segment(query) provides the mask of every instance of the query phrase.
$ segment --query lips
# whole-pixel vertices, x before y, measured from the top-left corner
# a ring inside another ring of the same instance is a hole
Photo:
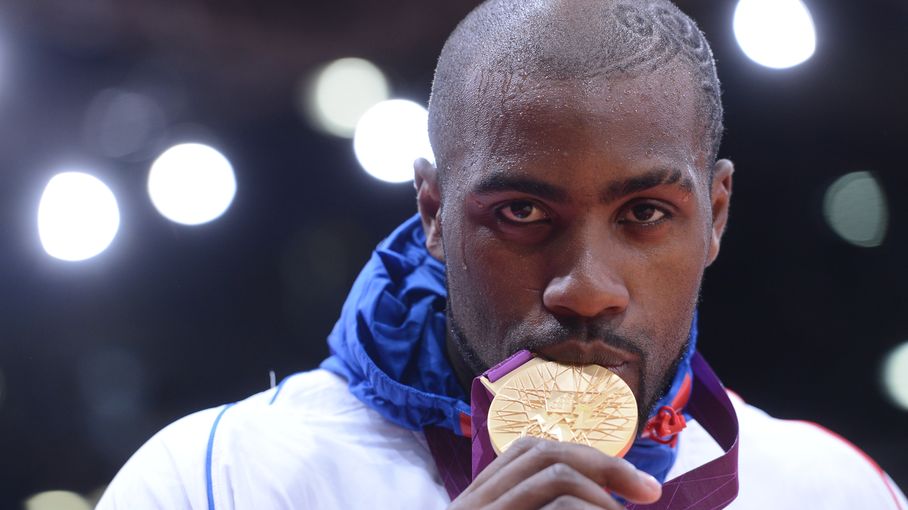
[[[536,350],[536,353],[549,360],[571,364],[595,364],[609,369],[622,378],[637,394],[638,373],[632,368],[638,365],[639,357],[636,355],[612,346],[602,341],[584,341],[570,340]]]
[[[582,341],[570,340],[540,349],[537,353],[550,360],[566,363],[579,364],[596,364],[608,368],[617,368],[637,361],[637,356],[626,351],[611,346],[603,342],[597,341]]]

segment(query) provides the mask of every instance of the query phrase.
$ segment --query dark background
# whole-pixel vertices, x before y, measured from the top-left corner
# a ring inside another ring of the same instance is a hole
[[[269,387],[269,369],[282,376],[314,367],[327,353],[325,340],[349,286],[374,244],[415,210],[412,186],[384,184],[360,171],[349,141],[318,134],[295,107],[298,83],[319,65],[344,55],[371,59],[390,76],[393,95],[426,103],[436,57],[449,31],[478,2],[465,0],[334,1],[168,0],[24,0],[0,4],[0,508],[18,508],[29,494],[59,488],[87,494],[106,484],[133,451],[162,426],[193,411],[233,401]],[[908,414],[888,402],[879,379],[885,353],[908,338],[908,209],[901,196],[908,187],[905,164],[908,131],[908,3],[903,1],[809,2],[818,33],[818,53],[803,65],[779,72],[758,66],[744,56],[732,35],[733,1],[681,0],[679,5],[697,19],[714,46],[725,91],[727,135],[721,153],[737,165],[731,223],[718,262],[707,272],[701,309],[701,348],[729,387],[775,416],[816,421],[846,436],[876,459],[902,487],[908,487]],[[73,167],[91,169],[114,190],[122,212],[121,230],[106,253],[82,263],[61,262],[44,254],[37,235],[36,213],[41,191],[54,172]],[[156,213],[145,192],[148,166],[169,144],[199,140],[219,148],[234,164],[239,188],[233,205],[221,219],[195,228],[175,225]],[[848,245],[826,225],[822,212],[823,192],[838,176],[857,170],[873,171],[889,199],[890,227],[883,246],[868,249]],[[148,147],[129,156],[111,157],[86,138],[83,130],[88,107],[99,92],[111,88],[141,92],[161,104],[164,122]]]

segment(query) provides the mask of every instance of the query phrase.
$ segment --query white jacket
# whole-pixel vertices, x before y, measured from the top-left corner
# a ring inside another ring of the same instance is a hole
[[[169,425],[140,448],[115,477],[96,509],[100,510],[369,509],[443,509],[450,502],[422,433],[406,430],[389,422],[351,395],[344,380],[322,369],[290,376],[279,386],[232,405],[198,412]],[[727,508],[734,510],[805,510],[908,510],[904,495],[876,464],[848,442],[814,424],[774,419],[731,394],[740,424],[739,476],[740,496]],[[721,454],[720,448],[695,421],[681,433],[677,460],[668,477],[672,478]]]

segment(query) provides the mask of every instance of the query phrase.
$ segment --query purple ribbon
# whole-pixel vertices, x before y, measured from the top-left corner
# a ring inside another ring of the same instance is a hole
[[[691,398],[685,410],[717,441],[724,451],[723,455],[663,484],[662,496],[658,502],[646,505],[630,504],[626,508],[634,510],[714,510],[724,508],[734,500],[738,493],[738,423],[734,409],[718,377],[699,353],[695,353],[691,361],[693,380]],[[486,426],[488,409],[493,396],[476,377],[471,387],[472,442],[444,428],[430,427],[425,430],[426,438],[448,493],[453,501],[495,457]],[[520,351],[487,371],[484,375],[493,383],[531,359],[533,355],[527,351]]]

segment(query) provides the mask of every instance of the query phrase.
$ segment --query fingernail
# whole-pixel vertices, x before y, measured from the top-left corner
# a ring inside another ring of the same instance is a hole
[[[650,490],[661,490],[661,484],[654,477],[647,473],[642,471],[637,471],[638,476],[643,484],[647,486]]]

